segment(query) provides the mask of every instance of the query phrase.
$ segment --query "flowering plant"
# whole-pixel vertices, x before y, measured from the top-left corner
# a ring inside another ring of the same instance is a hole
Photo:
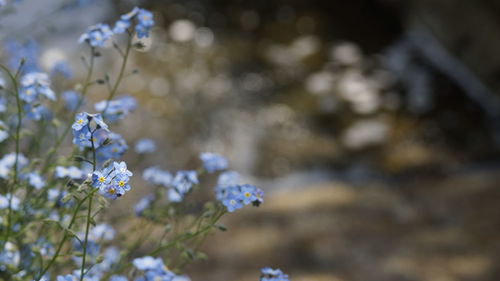
[[[152,12],[137,7],[122,16],[113,26],[101,23],[89,27],[77,40],[89,50],[84,62],[87,68],[85,80],[74,89],[62,92],[61,97],[65,103],[65,108],[57,107],[58,94],[52,86],[51,76],[32,67],[23,58],[16,67],[0,65],[8,81],[1,89],[0,108],[0,139],[2,151],[7,152],[0,158],[0,280],[137,280],[190,280],[183,273],[184,267],[191,261],[206,257],[198,249],[211,231],[226,229],[217,224],[222,216],[248,205],[258,206],[263,203],[263,191],[253,185],[242,183],[237,173],[228,169],[228,161],[221,155],[214,153],[200,153],[200,168],[178,171],[174,174],[155,166],[145,169],[142,173],[143,180],[157,187],[154,192],[141,198],[134,207],[135,218],[125,225],[127,229],[119,232],[103,220],[103,214],[114,200],[119,200],[135,187],[131,183],[137,171],[132,172],[121,158],[128,149],[127,141],[113,130],[113,123],[122,122],[136,107],[135,98],[123,95],[117,97],[119,86],[126,74],[130,52],[141,46],[140,40],[150,36],[154,22]],[[110,43],[122,58],[120,69],[113,82],[108,74],[104,79],[95,78],[95,63]],[[196,208],[190,200],[190,195],[200,189],[201,181],[207,173],[218,176],[213,199]],[[84,111],[89,88],[98,84],[107,84],[107,98],[95,104],[91,113]],[[157,146],[152,139],[141,139],[135,146],[136,153],[141,155],[154,152]],[[280,270],[263,268],[261,280],[289,280]],[[60,152],[72,132],[72,153]],[[160,239],[151,243],[151,230],[162,227]],[[114,39],[119,36],[125,37],[125,46],[120,46]],[[68,69],[58,64],[57,70],[70,76]],[[148,251],[144,257],[137,257],[138,248]]]

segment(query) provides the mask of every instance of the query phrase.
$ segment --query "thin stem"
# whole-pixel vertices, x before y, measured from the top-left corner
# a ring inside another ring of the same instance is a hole
[[[62,248],[65,242],[68,237],[69,236],[68,231],[66,231],[61,242],[60,242],[54,255],[47,265],[36,280],[37,281],[41,280],[41,279],[49,269],[55,261],[59,255]],[[72,218],[69,225],[68,226],[68,230],[72,230],[71,229],[73,225],[76,220],[78,212],[83,204],[95,191],[96,190],[93,190],[85,197],[79,202],[73,213]]]
[[[87,215],[87,219],[85,235],[83,247],[83,253],[81,269],[80,277],[80,281],[82,281],[84,277],[85,273],[85,268],[86,258],[88,239],[88,234],[89,234],[91,218],[92,210],[93,192],[89,198],[89,202]],[[93,172],[95,172],[96,168],[96,151],[94,141],[94,134],[96,130],[93,130],[90,137],[92,153],[93,153]],[[90,121],[88,125],[89,131],[90,129]]]
[[[190,233],[190,232],[180,235],[170,242],[165,244],[150,252],[148,255],[152,256],[157,254],[164,250],[169,248],[180,242],[182,242],[190,239],[206,232],[207,232],[212,229],[215,224],[225,212],[224,211],[220,211],[212,220],[209,224],[202,228],[197,230],[197,231]]]
[[[129,56],[132,45],[132,38],[133,40],[132,34],[129,31],[128,34],[127,46],[125,52],[123,56],[123,60],[118,77],[114,84],[114,85],[109,93],[105,106],[101,113],[102,114],[104,115],[108,107],[110,102],[113,98],[117,91],[119,85],[124,75],[125,70],[126,66]]]
[[[83,251],[82,264],[81,268],[80,281],[82,281],[84,277],[84,271],[86,260],[86,256],[88,240],[88,236],[90,227],[91,216],[92,204],[92,194],[89,199],[88,211],[87,216],[87,221],[85,234],[85,238],[83,246]]]
[[[11,73],[9,69],[3,65],[0,64],[0,68],[6,72],[12,82],[16,99],[17,112],[17,116],[18,120],[16,128],[15,154],[15,158],[13,176],[13,182],[8,188],[9,200],[8,207],[7,228],[3,243],[3,247],[7,242],[9,238],[11,230],[12,210],[12,201],[14,194],[14,189],[17,183],[18,173],[18,164],[20,145],[20,132],[22,121],[22,109],[18,86],[17,81],[17,77],[19,74],[22,67],[22,63],[16,72],[15,76]]]

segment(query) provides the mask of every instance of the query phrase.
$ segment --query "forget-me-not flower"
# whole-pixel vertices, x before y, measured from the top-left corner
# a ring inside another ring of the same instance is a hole
[[[200,154],[200,159],[202,160],[204,168],[208,173],[213,173],[213,172],[226,169],[228,165],[228,161],[222,156],[218,154],[214,153],[205,152]]]
[[[94,47],[102,47],[105,45],[106,41],[112,37],[113,33],[108,25],[99,23],[99,24],[94,25],[89,27],[84,34],[81,35],[78,41],[80,43],[86,42],[90,45]]]

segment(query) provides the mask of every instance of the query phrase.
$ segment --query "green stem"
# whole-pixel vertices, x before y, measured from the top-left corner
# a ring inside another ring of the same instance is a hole
[[[102,114],[104,115],[108,107],[111,100],[112,100],[116,93],[119,85],[124,75],[125,70],[126,66],[129,56],[132,45],[132,38],[133,40],[132,34],[128,31],[128,35],[127,46],[125,52],[123,56],[123,60],[118,77],[109,93],[107,100],[106,98],[106,103],[104,108],[101,113]]]
[[[92,192],[89,201],[86,228],[84,241],[83,248],[83,253],[81,269],[80,280],[81,281],[83,280],[85,274],[84,270],[85,270],[86,257],[88,240],[88,236],[90,228],[91,217],[93,193]],[[90,137],[92,153],[93,153],[93,173],[96,169],[96,151],[94,141],[94,134],[95,130],[90,132],[92,132]],[[88,125],[90,131],[90,123],[90,121]]]
[[[62,248],[66,240],[69,236],[69,235],[68,231],[66,231],[61,242],[60,242],[54,255],[47,265],[40,274],[38,278],[37,277],[36,281],[42,280],[41,279],[49,269],[55,261],[59,255]],[[96,190],[93,190],[85,197],[79,202],[73,213],[72,218],[69,225],[68,226],[68,230],[71,230],[72,227],[76,220],[76,219],[78,212],[83,204],[95,191]]]
[[[148,255],[152,256],[157,254],[164,250],[169,248],[180,242],[182,242],[190,239],[211,230],[215,224],[225,212],[224,211],[220,211],[212,220],[209,224],[202,228],[197,230],[197,231],[190,233],[185,233],[174,238],[171,242],[167,243],[148,253]]]
[[[22,109],[18,86],[17,81],[17,76],[19,75],[22,65],[22,63],[16,72],[15,76],[11,73],[9,69],[3,65],[0,64],[0,68],[7,74],[12,82],[16,99],[17,113],[18,122],[16,127],[15,148],[15,158],[13,176],[13,182],[8,188],[9,200],[8,207],[7,228],[2,247],[2,249],[7,242],[9,238],[11,230],[12,210],[12,201],[14,194],[14,189],[17,183],[18,173],[18,162],[20,146],[20,131],[22,123]]]
[[[92,194],[89,199],[88,211],[87,216],[87,222],[86,227],[85,238],[83,246],[83,251],[82,264],[80,277],[80,281],[82,281],[84,277],[84,272],[86,260],[86,256],[88,240],[88,236],[90,227],[91,216],[92,204]]]

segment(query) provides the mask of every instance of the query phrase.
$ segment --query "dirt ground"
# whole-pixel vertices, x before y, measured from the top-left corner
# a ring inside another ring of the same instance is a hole
[[[337,182],[332,182],[299,189],[268,194],[265,204],[258,209],[248,208],[227,217],[224,223],[230,230],[208,238],[205,249],[210,260],[197,262],[187,269],[193,280],[213,281],[232,280],[246,281],[258,280],[258,269],[264,266],[278,267],[288,273],[293,281],[411,281],[415,280],[432,281],[500,280],[500,169],[491,169],[487,171],[462,171],[429,180],[415,178],[400,184],[382,183],[351,186]]]

